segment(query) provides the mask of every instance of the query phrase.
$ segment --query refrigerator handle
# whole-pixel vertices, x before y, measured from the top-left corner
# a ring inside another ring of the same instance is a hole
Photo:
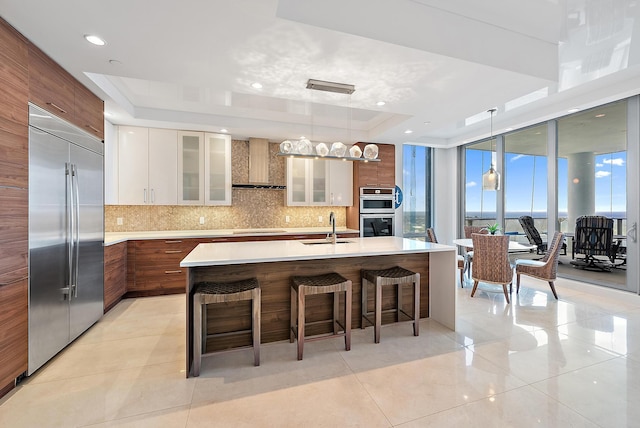
[[[66,210],[67,223],[66,238],[68,251],[67,258],[68,262],[67,271],[67,286],[61,290],[61,291],[65,299],[68,294],[70,300],[73,287],[73,256],[74,252],[73,229],[74,224],[73,221],[73,212],[72,208],[73,204],[73,197],[72,168],[70,163],[65,162],[66,190],[67,203],[65,204]]]
[[[79,189],[78,169],[76,164],[72,164],[72,169],[74,181],[74,202],[73,202],[75,213],[75,240],[74,247],[75,251],[74,258],[75,263],[74,264],[74,297],[77,297],[78,292],[79,260],[80,238],[80,212]]]

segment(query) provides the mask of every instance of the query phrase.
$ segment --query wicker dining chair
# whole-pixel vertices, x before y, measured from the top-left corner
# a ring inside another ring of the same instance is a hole
[[[460,271],[460,279],[461,287],[464,288],[464,278],[465,258],[460,254],[456,255],[457,259],[457,267]],[[428,242],[434,243],[438,243],[437,237],[433,228],[427,228],[426,233],[427,231],[427,238]]]
[[[517,283],[516,292],[519,293],[520,283],[520,275],[526,275],[543,280],[548,282],[555,298],[559,299],[553,283],[556,279],[558,260],[564,239],[564,235],[560,232],[556,231],[545,255],[541,260],[517,259],[515,263],[516,267],[516,277]]]
[[[489,234],[485,227],[479,226],[464,226],[464,232],[465,238],[470,239],[472,238],[472,234],[476,233],[477,234]],[[474,253],[472,247],[465,247],[465,256],[464,254],[465,262],[465,267],[462,273],[466,272],[469,275],[471,271],[471,265],[473,261]]]
[[[510,303],[510,296],[513,276],[513,271],[508,257],[509,241],[509,235],[490,235],[474,233],[472,236],[474,251],[474,266],[472,272],[472,278],[474,281],[471,297],[473,297],[477,289],[479,282],[495,284],[501,284],[507,303]],[[509,284],[509,290],[507,290],[507,284]]]

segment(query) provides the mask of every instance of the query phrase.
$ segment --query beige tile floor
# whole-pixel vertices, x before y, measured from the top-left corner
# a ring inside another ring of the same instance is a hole
[[[556,282],[560,300],[555,301],[545,283],[523,277],[523,289],[509,306],[500,292],[480,291],[470,299],[470,288],[458,289],[458,326],[455,332],[427,319],[421,321],[420,337],[412,337],[409,323],[383,326],[381,344],[373,344],[373,329],[354,330],[352,350],[345,353],[341,339],[307,343],[304,361],[296,361],[295,345],[284,342],[262,345],[262,366],[253,367],[251,349],[205,357],[200,378],[184,378],[184,295],[124,300],[73,344],[0,401],[0,427],[74,427],[97,426],[142,427],[312,427],[378,426],[419,427],[613,427],[640,426],[640,297],[568,280]]]

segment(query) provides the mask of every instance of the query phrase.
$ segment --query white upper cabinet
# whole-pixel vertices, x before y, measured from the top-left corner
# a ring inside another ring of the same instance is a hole
[[[177,201],[177,182],[176,178],[177,164],[177,131],[125,126],[120,126],[118,130],[118,204],[123,205],[143,205],[147,204],[168,205],[174,205]]]
[[[293,158],[287,158],[287,166],[286,170],[287,178],[287,205],[294,206],[328,205],[335,206],[352,206],[352,162]]]
[[[158,205],[175,205],[177,202],[177,162],[178,134],[176,130],[164,129],[149,129],[149,191],[150,203]]]
[[[231,137],[228,135],[220,134],[206,133],[204,137],[205,139],[205,181],[204,185],[205,189],[205,205],[231,205],[232,194],[231,189]]]
[[[178,204],[193,205],[204,205],[204,133],[200,132],[178,131]]]
[[[332,206],[353,206],[353,162],[347,161],[326,161],[329,165],[329,181],[330,187],[328,204]]]

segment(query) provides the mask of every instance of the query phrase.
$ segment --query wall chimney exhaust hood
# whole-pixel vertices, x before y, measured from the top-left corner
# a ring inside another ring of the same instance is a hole
[[[249,171],[247,184],[233,184],[231,188],[242,189],[265,189],[284,190],[287,186],[269,184],[269,142],[267,139],[253,138],[249,138]]]

